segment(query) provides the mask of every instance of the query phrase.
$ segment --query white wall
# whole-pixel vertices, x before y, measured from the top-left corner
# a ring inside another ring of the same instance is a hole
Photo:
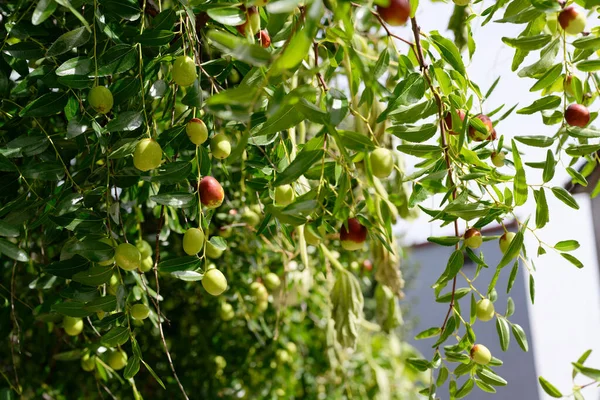
[[[540,239],[554,245],[559,240],[576,239],[582,247],[570,253],[581,261],[585,267],[578,269],[565,260],[556,252],[544,255],[534,260],[537,270],[535,274],[536,289],[535,304],[527,303],[532,323],[531,332],[536,347],[535,360],[537,373],[547,379],[566,395],[572,390],[571,373],[572,369],[571,362],[575,362],[583,352],[589,349],[594,349],[586,364],[600,369],[600,295],[599,288],[600,278],[597,263],[593,225],[590,216],[590,200],[588,194],[579,194],[576,198],[580,206],[580,211],[573,210],[555,199],[548,199],[549,206],[552,211],[550,223],[539,233]],[[587,399],[599,399],[600,390],[591,385],[582,392]],[[537,241],[531,237],[527,241],[527,248],[531,256],[536,254]],[[591,379],[583,377],[575,381],[580,384],[589,383]],[[548,395],[542,393],[542,399],[552,399]]]

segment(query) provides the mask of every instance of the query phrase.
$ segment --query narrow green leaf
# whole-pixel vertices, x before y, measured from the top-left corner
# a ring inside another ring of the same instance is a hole
[[[338,132],[343,143],[348,149],[361,152],[367,151],[374,150],[376,147],[372,140],[364,134],[356,132],[351,131],[339,130]]]
[[[141,361],[154,378],[159,384],[162,388],[166,390],[166,388],[164,384],[157,374],[156,373],[151,367],[151,366],[146,363],[145,361],[141,360]]]
[[[509,279],[507,285],[507,294],[510,293],[510,292],[512,288],[518,272],[518,270],[519,264],[518,259],[514,264],[510,274]]]
[[[563,397],[562,393],[554,386],[549,382],[547,380],[540,376],[538,379],[540,384],[542,388],[546,393],[552,397],[556,398],[560,398]]]
[[[600,70],[600,60],[596,59],[592,60],[587,60],[579,62],[576,65],[577,69],[578,69],[583,72],[592,72]]]
[[[534,276],[530,274],[529,277],[529,287],[530,297],[532,304],[534,304],[535,298],[535,282],[533,277]]]
[[[519,230],[511,242],[506,252],[503,256],[497,268],[501,268],[507,265],[514,259],[519,255],[523,246],[524,238],[523,230]]]
[[[458,399],[466,397],[472,390],[474,386],[474,380],[469,378],[456,392],[454,397]]]
[[[507,351],[510,342],[510,338],[509,323],[505,318],[501,317],[497,317],[496,322],[496,328],[498,335],[500,343],[501,348],[503,351]]]
[[[29,261],[29,258],[26,252],[18,247],[18,246],[12,243],[7,240],[0,238],[0,255],[4,255],[16,261],[25,262]]]
[[[533,92],[544,89],[552,85],[560,76],[562,72],[563,65],[562,63],[558,63],[551,68],[530,88],[530,92]]]
[[[549,221],[549,211],[545,193],[543,186],[538,190],[533,191],[536,204],[536,212],[535,219],[537,228],[543,228]]]
[[[562,187],[556,186],[551,189],[556,198],[557,198],[565,204],[570,207],[574,209],[579,209],[579,206],[576,201],[568,191]]]
[[[195,198],[194,194],[186,193],[162,193],[162,194],[151,196],[150,199],[158,204],[178,208],[184,208],[189,207],[194,204]]]
[[[514,180],[514,197],[515,205],[519,206],[524,204],[527,200],[528,194],[528,186],[527,186],[525,173],[519,152],[515,142],[513,139],[512,144],[512,149],[513,159],[515,167],[516,173]]]
[[[85,27],[81,27],[66,33],[62,35],[51,45],[46,54],[48,57],[52,57],[60,55],[70,51],[88,42],[91,36],[91,34]]]
[[[572,255],[567,253],[560,253],[562,257],[569,261],[571,263],[575,266],[580,269],[584,267],[583,263],[578,259]]]
[[[110,347],[114,347],[122,345],[126,343],[129,339],[129,331],[127,327],[120,326],[113,328],[108,332],[102,336],[101,341],[104,345]]]
[[[588,377],[597,381],[600,381],[600,370],[592,368],[587,367],[579,363],[572,363],[575,369],[580,373]]]
[[[577,240],[566,240],[564,241],[560,241],[553,247],[557,250],[562,252],[567,251],[572,251],[578,249],[580,246]]]
[[[459,73],[464,76],[466,73],[465,67],[462,58],[458,49],[454,43],[450,40],[436,32],[434,30],[430,35],[434,45],[440,53],[443,59],[455,69]]]
[[[478,369],[476,373],[479,378],[484,382],[491,385],[498,386],[507,386],[507,381],[489,369],[485,369],[481,368],[483,369]]]
[[[428,237],[427,240],[432,243],[434,243],[445,246],[453,246],[460,242],[461,238],[456,236],[446,236],[442,237]]]
[[[517,324],[512,324],[511,329],[512,327],[512,332],[518,344],[521,348],[523,351],[527,352],[528,350],[528,344],[525,332],[521,326]]]
[[[111,312],[115,310],[117,305],[116,298],[114,295],[106,295],[106,296],[98,298],[88,303],[84,307],[86,311],[96,312],[100,311]]]
[[[407,125],[397,125],[389,127],[386,131],[390,133],[403,140],[414,143],[421,143],[426,141],[432,138],[435,134],[438,128],[437,124],[431,123],[419,126]]]
[[[592,351],[592,349],[588,349],[581,355],[577,361],[577,364],[579,364],[583,365],[588,358]],[[573,368],[572,377],[574,379],[578,373],[577,369],[575,368]]]
[[[133,378],[138,372],[140,368],[140,358],[136,355],[132,356],[134,357],[129,358],[126,366],[123,373],[123,378],[128,379]]]
[[[88,316],[93,313],[83,308],[85,307],[84,303],[79,302],[75,301],[67,301],[61,303],[53,304],[51,307],[52,311],[56,312],[60,314],[72,317],[79,318],[83,318]]]
[[[246,20],[246,16],[239,7],[233,7],[229,5],[225,7],[211,8],[207,10],[207,13],[210,18],[223,25],[236,26],[243,24]]]
[[[308,150],[304,148],[283,172],[279,173],[274,183],[275,186],[279,186],[295,182],[302,175],[316,162],[322,159],[324,152],[322,149],[312,150]]]
[[[511,38],[503,37],[502,41],[508,45],[514,48],[530,51],[533,50],[538,50],[542,48],[548,44],[553,36],[546,34],[538,34],[540,35],[526,36],[515,38]]]
[[[578,171],[570,167],[567,167],[566,170],[568,174],[572,177],[573,183],[579,184],[585,187],[587,187],[588,183],[587,179]]]
[[[544,136],[538,135],[540,136],[515,136],[514,139],[526,145],[536,147],[549,147],[554,143],[554,139],[552,137]]]
[[[524,114],[528,115],[537,112],[556,108],[560,105],[562,100],[560,96],[550,95],[534,101],[531,105],[517,110],[517,114]]]
[[[571,43],[574,47],[579,49],[586,50],[596,50],[600,49],[600,37],[592,35],[582,37],[575,40]]]
[[[40,0],[37,5],[32,15],[31,23],[35,26],[39,25],[49,18],[57,8],[57,3],[53,0]]]
[[[62,92],[49,92],[37,98],[37,99],[30,103],[19,112],[19,116],[24,117],[42,117],[54,115],[62,111],[66,105],[68,100],[68,93]]]
[[[113,266],[108,266],[94,265],[88,270],[79,272],[73,275],[72,278],[74,281],[90,286],[98,286],[109,282],[113,273]]]
[[[554,177],[556,161],[555,161],[553,152],[549,149],[547,152],[547,155],[545,165],[543,171],[543,175],[542,173],[544,183],[548,182]]]
[[[441,330],[439,327],[432,327],[421,332],[415,336],[415,340],[418,340],[432,337],[436,336],[440,334]]]

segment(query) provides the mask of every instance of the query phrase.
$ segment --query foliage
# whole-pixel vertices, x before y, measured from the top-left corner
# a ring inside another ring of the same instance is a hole
[[[5,36],[0,61],[0,186],[1,341],[0,366],[8,396],[68,398],[73,393],[86,398],[95,396],[173,398],[178,392],[185,398],[377,398],[446,397],[438,388],[447,383],[451,398],[465,398],[475,387],[489,393],[504,385],[498,357],[473,357],[476,341],[477,299],[496,299],[496,279],[510,269],[509,293],[519,268],[528,268],[531,302],[535,301],[534,268],[523,247],[525,235],[534,236],[550,219],[546,196],[554,196],[571,208],[579,207],[568,191],[548,183],[562,166],[582,186],[596,164],[600,131],[586,125],[597,113],[563,118],[569,102],[590,106],[597,96],[599,62],[591,57],[600,46],[595,30],[572,41],[556,21],[564,3],[534,0],[497,0],[476,18],[474,7],[455,7],[449,20],[454,42],[436,31],[422,33],[416,18],[419,0],[410,0],[411,39],[391,32],[377,11],[390,4],[340,0],[220,1],[21,0],[0,5]],[[446,318],[416,337],[432,340],[434,355],[419,355],[398,337],[403,281],[399,268],[401,255],[391,227],[400,220],[410,218],[418,210],[431,216],[432,223],[454,225],[454,237],[431,237],[429,241],[456,248],[433,288],[437,302],[449,304]],[[516,52],[511,69],[518,70],[528,54],[539,52],[539,60],[519,70],[518,76],[537,80],[530,90],[541,93],[539,99],[516,113],[541,116],[544,124],[558,126],[555,136],[517,136],[508,143],[500,126],[517,108],[485,110],[497,82],[485,93],[467,76],[466,59],[477,55],[471,24],[495,22],[525,26],[518,38],[502,38]],[[475,280],[486,262],[482,253],[464,245],[461,232],[515,218],[519,229],[511,240],[501,240],[503,256],[490,283]],[[506,314],[494,314],[501,348],[507,350],[511,335],[525,352],[529,348],[523,329],[510,321],[515,306],[511,299]],[[579,245],[568,239],[553,246],[540,242],[539,255],[553,249],[578,268],[583,264],[569,253]],[[532,195],[537,206],[534,222],[517,220],[514,211]],[[523,146],[548,147],[545,161],[527,160]],[[149,320],[132,318],[131,306],[142,303],[151,307]],[[529,182],[524,167],[542,170],[542,184]],[[479,265],[473,277],[461,271],[466,256]],[[84,319],[83,333],[65,324],[67,317]],[[113,360],[125,349],[129,360],[122,370]],[[432,195],[442,199],[437,210],[423,206]],[[596,373],[578,361],[577,371],[597,379]],[[561,392],[540,377],[541,387],[557,396]],[[190,236],[184,252],[183,235],[189,228],[201,228]],[[377,148],[395,149],[390,177],[388,154]],[[591,11],[598,5],[589,0],[577,2]],[[573,167],[582,158],[588,163],[581,172]],[[195,117],[205,125],[186,126]]]

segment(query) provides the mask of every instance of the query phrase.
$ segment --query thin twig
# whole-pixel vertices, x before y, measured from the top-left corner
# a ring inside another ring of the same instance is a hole
[[[17,261],[14,261],[12,270],[11,283],[11,316],[13,320],[14,326],[16,330],[16,338],[17,348],[20,354],[20,335],[21,333],[20,326],[17,319],[14,305],[15,291],[15,280]],[[17,371],[15,354],[14,352],[15,346],[11,345],[11,353],[15,377],[16,387],[20,388],[19,376]]]
[[[316,73],[319,83],[324,91],[326,92],[329,90],[328,87],[323,78],[322,75],[318,69],[319,68],[318,59],[319,59],[318,52],[318,44],[317,42],[313,42],[314,55],[315,61],[315,66],[317,70],[317,73]]]
[[[126,243],[129,243],[127,238],[125,226],[124,226],[122,217],[121,212],[121,205],[117,187],[115,186],[114,188],[115,198],[117,202],[117,210],[119,222],[122,231],[123,237]]]
[[[375,16],[378,20],[383,28],[386,32],[388,36],[392,37],[410,46],[414,51],[415,44],[391,32],[387,26],[385,22],[379,14],[379,13],[373,10],[369,10],[373,16]],[[351,2],[350,4],[354,7],[362,7],[363,5],[357,3]]]
[[[159,297],[160,289],[158,275],[158,264],[160,260],[160,251],[159,247],[160,241],[160,234],[164,221],[164,206],[161,206],[161,209],[156,236],[155,253],[155,260],[153,268],[155,277],[156,289],[156,302],[154,303],[157,311],[160,336],[168,361],[174,377],[184,398],[189,400],[185,390],[178,377],[165,339],[161,318],[160,302]]]

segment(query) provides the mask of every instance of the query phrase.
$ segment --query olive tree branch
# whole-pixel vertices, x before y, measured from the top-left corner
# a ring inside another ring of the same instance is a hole
[[[427,83],[437,104],[438,112],[438,117],[441,135],[441,141],[448,172],[448,182],[453,191],[452,198],[456,200],[457,194],[456,186],[452,174],[452,163],[450,159],[449,148],[446,138],[447,133],[445,129],[443,114],[443,102],[440,95],[435,88],[429,74],[428,67],[425,61],[420,39],[420,28],[415,17],[411,17],[411,25],[415,40],[416,53],[421,72]],[[452,285],[451,299],[448,310],[444,319],[440,332],[444,331],[451,313],[454,307],[457,276],[454,276]],[[454,220],[454,225],[455,237],[459,236],[458,220]],[[454,249],[459,250],[458,241]],[[436,348],[437,353],[439,350],[439,344]]]
[[[317,70],[316,76],[323,91],[327,92],[329,89],[327,85],[324,80],[322,75],[318,69],[319,68],[318,57],[319,59],[318,50],[318,44],[317,42],[313,42],[314,55],[315,61],[315,66]]]

